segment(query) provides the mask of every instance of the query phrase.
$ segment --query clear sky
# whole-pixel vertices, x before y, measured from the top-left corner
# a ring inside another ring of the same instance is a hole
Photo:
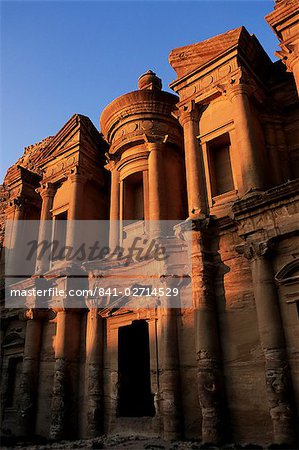
[[[104,107],[116,97],[137,88],[137,79],[145,70],[152,69],[162,78],[164,89],[169,90],[168,85],[176,76],[168,62],[168,55],[172,48],[200,41],[242,25],[256,35],[272,59],[279,44],[263,16],[273,10],[274,2],[269,0],[263,1],[228,0],[224,1],[171,1],[112,1],[1,1],[1,5],[1,175],[1,182],[7,169],[23,152],[23,148],[57,132],[74,113],[80,113],[88,116],[98,129],[100,114]]]

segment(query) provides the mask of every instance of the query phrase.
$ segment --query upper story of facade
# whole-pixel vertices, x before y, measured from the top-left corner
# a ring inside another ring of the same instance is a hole
[[[74,115],[56,135],[25,149],[24,155],[8,170],[3,187],[2,217],[9,219],[109,219],[129,228],[134,221],[174,219],[181,220],[207,213],[219,218],[229,215],[235,201],[253,193],[270,189],[299,177],[299,138],[298,77],[298,10],[294,1],[278,1],[273,12],[266,18],[278,37],[282,49],[278,53],[282,61],[272,62],[256,38],[241,27],[202,42],[175,49],[170,54],[169,60],[178,77],[170,85],[177,95],[163,91],[161,80],[150,70],[138,79],[138,90],[122,95],[104,109],[100,119],[101,134],[86,116]],[[123,235],[121,228],[110,230],[112,242],[117,242]]]

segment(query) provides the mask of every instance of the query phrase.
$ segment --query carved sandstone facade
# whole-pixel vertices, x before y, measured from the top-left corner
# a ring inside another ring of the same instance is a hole
[[[177,95],[164,92],[159,78],[151,70],[139,77],[138,90],[121,96],[107,106],[101,116],[99,133],[86,116],[74,115],[56,135],[26,149],[22,158],[8,170],[2,190],[2,218],[15,220],[11,244],[16,246],[21,237],[18,220],[42,219],[36,235],[41,242],[53,233],[43,221],[74,220],[111,220],[108,240],[112,248],[142,229],[150,219],[153,234],[159,237],[159,220],[176,220],[181,222],[176,231],[183,243],[188,225],[192,223],[192,307],[127,310],[116,307],[98,309],[92,298],[87,301],[89,309],[67,309],[67,297],[59,308],[44,310],[3,310],[2,329],[2,428],[4,434],[28,435],[35,434],[55,439],[96,436],[105,433],[130,432],[162,436],[167,439],[194,438],[216,443],[226,441],[288,444],[295,445],[299,403],[298,319],[299,315],[298,176],[299,143],[298,72],[298,13],[295,2],[280,0],[266,18],[280,40],[282,62],[271,62],[256,38],[241,27],[202,42],[173,50],[169,60],[178,77],[170,86]],[[89,286],[94,286],[105,262],[86,265]],[[78,240],[76,228],[67,226],[66,243],[70,245]],[[52,271],[44,262],[35,264],[36,275]],[[26,280],[26,287],[35,286],[42,281],[37,277]],[[58,281],[66,287],[71,281],[66,275]],[[139,222],[124,227],[123,223],[134,219]],[[178,281],[165,277],[166,286]]]

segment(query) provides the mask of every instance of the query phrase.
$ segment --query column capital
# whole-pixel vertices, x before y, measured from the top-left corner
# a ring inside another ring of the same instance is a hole
[[[67,177],[70,181],[72,183],[80,183],[84,184],[87,180],[88,178],[88,174],[83,170],[77,166],[75,166],[68,172]]]
[[[20,209],[24,208],[26,204],[27,203],[25,198],[24,197],[20,195],[20,196],[14,198],[9,201],[9,206],[13,208]]]
[[[184,127],[185,123],[189,122],[190,121],[195,122],[199,121],[200,115],[201,115],[199,105],[194,102],[196,101],[193,100],[189,102],[184,104],[179,107],[178,119],[181,125]]]
[[[271,254],[272,254],[275,246],[273,242],[269,240],[266,241],[246,243],[235,247],[236,251],[247,259],[253,261],[251,260],[261,259],[265,257],[267,257]]]
[[[25,198],[21,196],[19,196],[12,199],[10,199],[6,208],[5,211],[6,218],[8,218],[12,215],[14,215],[17,211],[19,215],[22,215],[25,211],[26,205],[27,203]],[[22,217],[18,217],[19,219]]]
[[[56,190],[56,189],[53,183],[46,182],[46,183],[41,182],[40,185],[40,187],[35,190],[38,194],[39,193],[42,198],[49,197],[51,198],[54,197]]]
[[[182,288],[182,287],[187,285],[191,282],[191,278],[190,275],[181,275],[170,273],[165,273],[167,274],[160,275],[159,279],[163,285],[173,288],[175,287],[178,288]]]
[[[35,320],[39,321],[48,320],[53,320],[56,316],[56,312],[52,309],[38,309],[32,308],[24,311],[23,315],[23,319],[28,320]]]
[[[116,168],[117,162],[113,160],[110,161],[103,167],[107,170],[111,172],[115,171],[118,169]]]
[[[280,43],[281,50],[274,52],[276,56],[281,59],[281,60],[285,65],[287,69],[287,72],[293,72],[294,70],[294,66],[299,63],[299,45],[293,44],[286,44]]]
[[[164,142],[154,141],[149,141],[145,143],[146,147],[149,152],[156,151],[162,151],[164,146]]]
[[[249,76],[244,69],[240,68],[232,75],[231,75],[223,85],[219,86],[219,89],[231,102],[235,96],[240,95],[246,95],[249,97],[253,92],[257,90],[257,87],[254,82]]]
[[[107,152],[106,151],[105,156],[106,162],[105,169],[112,172],[114,170],[116,170],[116,167],[119,160],[119,157],[112,155]]]

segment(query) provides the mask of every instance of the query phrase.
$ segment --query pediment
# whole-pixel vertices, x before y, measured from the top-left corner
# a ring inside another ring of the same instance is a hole
[[[78,115],[74,115],[62,128],[53,138],[48,146],[44,155],[43,156],[43,161],[44,163],[56,158],[66,152],[74,146],[79,145],[80,141],[80,122],[78,118]]]
[[[241,34],[244,29],[243,27],[239,27],[201,42],[177,48],[171,51],[169,57],[169,61],[179,77],[183,76],[204,65],[219,56],[227,50],[238,44]]]

